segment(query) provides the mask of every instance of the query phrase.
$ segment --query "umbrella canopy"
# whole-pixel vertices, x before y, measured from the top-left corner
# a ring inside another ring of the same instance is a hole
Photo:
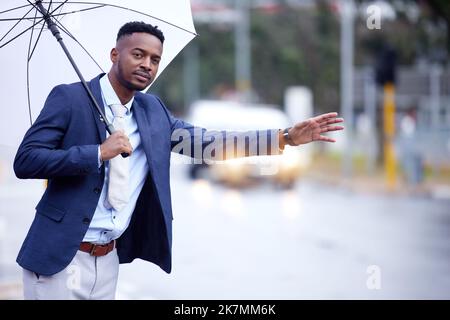
[[[18,146],[25,132],[38,115],[49,92],[55,85],[80,81],[58,43],[46,26],[41,13],[33,6],[37,1],[15,0],[1,0],[0,5],[0,68],[1,72],[0,85],[1,100],[0,107],[0,145]],[[60,30],[65,43],[85,79],[89,80],[101,72],[108,72],[111,66],[109,54],[115,43],[117,32],[122,25],[130,21],[143,21],[157,26],[163,31],[165,38],[163,53],[157,77],[184,47],[196,36],[189,0],[108,0],[106,1],[41,1],[42,5],[51,13]]]

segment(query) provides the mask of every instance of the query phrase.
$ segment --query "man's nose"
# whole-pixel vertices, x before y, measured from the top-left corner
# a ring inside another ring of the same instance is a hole
[[[141,67],[148,71],[152,70],[151,69],[151,58],[149,57],[145,57],[147,58],[144,58],[141,64]]]

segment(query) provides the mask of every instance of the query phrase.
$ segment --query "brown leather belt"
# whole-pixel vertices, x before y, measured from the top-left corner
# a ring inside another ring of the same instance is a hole
[[[81,251],[85,252],[90,253],[90,255],[98,257],[107,255],[110,252],[115,248],[115,240],[112,240],[112,241],[106,244],[95,244],[88,242],[81,242],[79,249]]]

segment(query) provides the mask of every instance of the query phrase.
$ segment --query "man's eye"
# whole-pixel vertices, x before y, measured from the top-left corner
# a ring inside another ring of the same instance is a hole
[[[137,58],[141,58],[142,56],[143,55],[139,53],[135,53],[134,56]]]

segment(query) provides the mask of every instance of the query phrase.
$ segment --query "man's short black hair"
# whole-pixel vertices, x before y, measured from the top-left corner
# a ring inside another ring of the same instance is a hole
[[[141,32],[150,34],[156,36],[163,44],[165,39],[162,31],[156,26],[142,22],[134,21],[133,22],[129,22],[123,25],[118,32],[116,41],[117,41],[124,36],[131,35],[132,33]]]

